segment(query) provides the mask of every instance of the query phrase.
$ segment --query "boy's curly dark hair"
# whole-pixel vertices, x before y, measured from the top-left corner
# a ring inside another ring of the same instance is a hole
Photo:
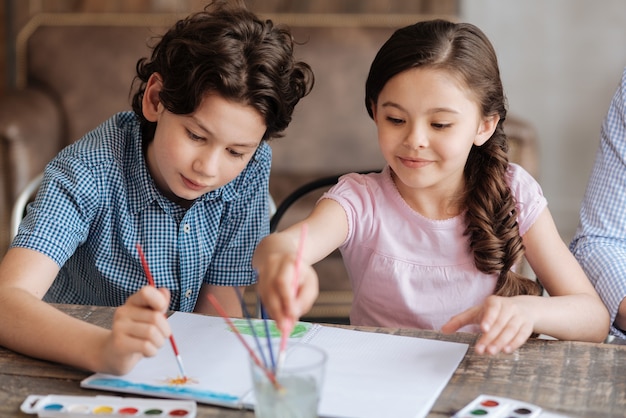
[[[132,108],[141,120],[145,142],[150,142],[153,138],[157,123],[146,120],[142,111],[142,100],[148,80],[153,73],[159,73],[163,82],[160,99],[165,108],[172,113],[181,115],[193,113],[207,93],[214,92],[229,100],[254,107],[263,117],[267,127],[263,140],[280,137],[291,121],[294,108],[298,101],[312,90],[314,79],[313,73],[309,65],[294,58],[294,40],[288,27],[276,25],[270,20],[263,21],[238,2],[216,1],[206,7],[204,11],[195,13],[179,21],[165,33],[154,47],[150,58],[141,58],[136,65],[137,74],[133,83]]]
[[[494,294],[502,296],[511,296],[523,294],[540,295],[541,289],[536,282],[514,272],[512,268],[522,260],[524,248],[517,221],[517,212],[515,199],[505,179],[509,164],[507,139],[502,126],[506,116],[506,102],[500,77],[496,54],[491,43],[482,31],[472,24],[448,22],[442,19],[422,22],[397,30],[382,47],[372,63],[366,85],[365,105],[371,117],[371,106],[376,104],[379,94],[389,79],[400,72],[413,68],[424,67],[442,69],[464,81],[476,98],[484,116],[499,115],[499,122],[491,138],[481,146],[473,145],[464,169],[465,193],[458,198],[465,210],[466,230],[476,267],[484,273],[499,275]]]

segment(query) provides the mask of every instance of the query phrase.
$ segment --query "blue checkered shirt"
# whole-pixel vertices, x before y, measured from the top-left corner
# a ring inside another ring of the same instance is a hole
[[[50,302],[116,306],[123,304],[128,297],[147,283],[136,248],[136,243],[141,243],[157,287],[167,287],[171,292],[170,309],[190,312],[194,309],[201,284],[239,286],[252,284],[257,280],[250,261],[256,245],[269,231],[268,188],[272,149],[263,141],[248,165],[239,176],[228,184],[198,198],[187,211],[165,198],[157,189],[147,169],[142,151],[140,122],[131,111],[117,114],[80,140],[61,151],[48,165],[37,198],[30,206],[11,247],[29,248],[45,254],[62,268],[43,300]]]
[[[595,163],[586,191],[580,213],[580,223],[570,248],[584,269],[611,314],[611,334],[626,339],[626,333],[613,325],[621,301],[626,297],[626,68],[624,70],[620,84],[613,98],[601,131],[600,145],[597,152]]]

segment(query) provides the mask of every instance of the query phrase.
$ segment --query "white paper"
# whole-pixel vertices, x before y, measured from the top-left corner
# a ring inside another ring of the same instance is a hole
[[[319,409],[320,416],[345,418],[356,417],[362,418],[387,416],[416,418],[425,417],[463,358],[468,348],[466,344],[374,333],[303,323],[298,323],[307,333],[290,340],[322,347],[329,355]],[[169,319],[186,372],[193,382],[182,385],[171,385],[167,379],[178,377],[178,369],[172,349],[167,343],[155,357],[142,359],[131,372],[123,376],[96,374],[84,380],[80,385],[84,387],[163,397],[190,399],[203,403],[234,407],[252,407],[253,400],[247,350],[222,318],[176,312]],[[243,337],[252,348],[257,345],[250,333],[243,332]],[[262,329],[264,321],[254,320],[255,329]],[[238,328],[245,328],[246,321],[234,320]]]

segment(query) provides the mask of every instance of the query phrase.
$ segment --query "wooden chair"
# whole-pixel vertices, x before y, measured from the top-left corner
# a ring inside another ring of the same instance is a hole
[[[32,201],[43,179],[43,173],[40,173],[31,180],[28,183],[22,192],[18,196],[13,205],[11,214],[10,227],[10,240],[12,240],[17,234],[20,223],[25,214],[26,207],[30,201]]]

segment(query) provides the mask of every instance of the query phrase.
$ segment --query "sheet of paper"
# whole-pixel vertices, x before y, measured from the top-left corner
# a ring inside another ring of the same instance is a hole
[[[357,331],[299,322],[291,340],[319,346],[328,352],[329,357],[319,413],[323,417],[375,417],[386,416],[419,418],[426,416],[465,354],[469,345],[464,344]],[[163,397],[191,399],[203,403],[234,407],[252,407],[253,399],[247,351],[222,318],[176,312],[169,319],[190,381],[183,384],[173,383],[178,376],[177,364],[171,348],[167,343],[155,357],[142,359],[131,372],[123,376],[96,374],[84,380],[81,385],[85,387]],[[256,344],[246,320],[241,319],[233,321],[251,347]],[[264,321],[255,320],[254,329],[264,336]],[[271,321],[271,336],[278,337],[275,325]]]
[[[327,379],[324,387],[319,411],[321,416],[362,417],[425,417],[463,358],[468,348],[468,344],[463,344],[399,336],[363,332],[330,327],[324,327],[312,338],[310,343],[324,348],[329,356]]]

